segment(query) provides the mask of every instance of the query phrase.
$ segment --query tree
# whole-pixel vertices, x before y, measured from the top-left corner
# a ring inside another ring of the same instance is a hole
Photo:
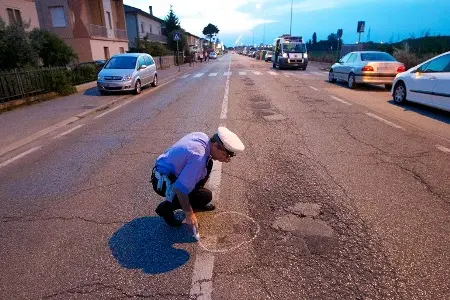
[[[218,34],[219,32],[219,30],[217,26],[210,23],[203,29],[202,33],[209,38],[210,44],[212,39],[212,38]]]
[[[179,19],[176,15],[173,10],[172,5],[170,5],[170,9],[168,14],[165,18],[166,28],[166,32],[169,34],[176,30],[180,30],[181,28]]]
[[[315,44],[313,45],[317,44],[317,36],[316,32],[314,32],[312,38],[312,44]]]
[[[37,51],[37,55],[41,58],[44,66],[63,66],[69,64],[72,60],[77,58],[77,55],[72,48],[65,43],[59,36],[54,33],[50,32],[46,30],[35,28],[29,34],[31,46]]]

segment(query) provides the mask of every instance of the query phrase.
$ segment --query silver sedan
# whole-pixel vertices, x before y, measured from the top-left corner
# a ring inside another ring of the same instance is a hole
[[[358,83],[384,84],[387,89],[391,89],[394,80],[397,74],[405,71],[405,67],[403,63],[397,61],[394,57],[387,53],[376,51],[358,51],[356,52],[351,52],[340,59],[338,63],[333,64],[329,72],[329,82],[335,82],[339,80],[345,81],[350,89],[354,89]]]

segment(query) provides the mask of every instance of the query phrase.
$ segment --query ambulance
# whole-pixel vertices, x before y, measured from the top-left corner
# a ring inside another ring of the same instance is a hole
[[[277,38],[276,38],[273,45],[274,51],[272,58],[273,68],[277,67],[280,69],[289,68],[306,70],[308,63],[307,47],[305,43],[303,43],[302,37],[296,37],[288,35],[283,35]]]

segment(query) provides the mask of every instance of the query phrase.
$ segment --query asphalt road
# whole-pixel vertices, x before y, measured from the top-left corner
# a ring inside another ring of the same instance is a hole
[[[309,299],[446,299],[450,293],[450,168],[450,115],[418,105],[395,106],[388,91],[370,85],[354,91],[326,82],[327,74],[312,62],[306,71],[273,70],[269,64],[246,57],[230,54],[205,64],[156,89],[148,89],[138,96],[127,96],[107,108],[54,130],[0,157],[0,241],[0,299]],[[154,161],[161,152],[186,133],[199,130],[212,135],[220,123],[239,134],[247,149],[227,164],[215,164],[211,183],[217,208],[215,212],[199,213],[201,241],[196,244],[187,227],[169,229],[153,211],[161,199],[153,192],[148,181]]]

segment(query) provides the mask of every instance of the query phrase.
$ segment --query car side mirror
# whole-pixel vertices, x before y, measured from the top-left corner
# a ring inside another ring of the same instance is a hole
[[[338,60],[339,65],[340,64],[343,64],[343,60]]]
[[[143,69],[147,68],[147,65],[142,65],[140,68],[140,70]]]

